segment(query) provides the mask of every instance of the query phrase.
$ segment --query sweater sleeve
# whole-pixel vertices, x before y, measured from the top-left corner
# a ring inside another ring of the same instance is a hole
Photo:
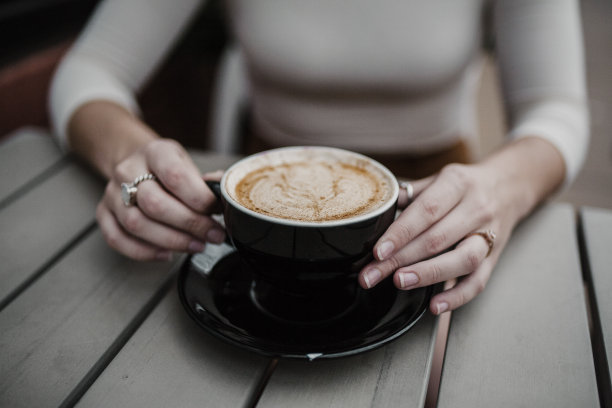
[[[566,169],[565,186],[574,180],[584,161],[587,151],[589,139],[589,127],[582,36],[579,7],[577,0],[497,0],[494,9],[494,23],[502,87],[507,104],[511,138],[534,136],[546,139],[558,149],[565,161]]]
[[[151,76],[183,32],[201,4],[204,0],[106,0],[98,5],[86,27],[74,45],[61,62],[53,78],[49,95],[49,109],[54,133],[63,149],[69,149],[67,138],[67,126],[72,115],[81,105],[94,100],[106,100],[114,102],[138,115],[138,107],[135,95]]]

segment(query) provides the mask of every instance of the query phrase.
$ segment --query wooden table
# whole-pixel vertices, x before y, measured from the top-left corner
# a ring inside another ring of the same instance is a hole
[[[175,277],[182,258],[172,263],[139,263],[125,258],[107,247],[94,221],[95,208],[105,183],[72,159],[59,153],[49,136],[37,129],[26,129],[0,145],[0,363],[0,407],[80,406],[85,407],[240,407],[420,407],[436,396],[427,397],[438,321],[429,314],[403,336],[384,347],[352,357],[322,361],[271,360],[228,345],[204,332],[190,320],[178,300]],[[452,314],[439,391],[438,407],[593,407],[610,403],[610,362],[604,351],[612,348],[612,274],[612,212],[595,209],[576,209],[564,204],[546,205],[517,227],[485,291],[477,299]],[[235,158],[196,152],[192,156],[203,171],[227,167]]]

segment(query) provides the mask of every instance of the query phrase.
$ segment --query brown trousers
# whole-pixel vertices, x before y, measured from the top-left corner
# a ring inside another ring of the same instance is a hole
[[[398,177],[410,179],[416,179],[423,178],[436,173],[442,169],[445,165],[452,163],[467,163],[471,162],[471,157],[469,149],[465,142],[459,141],[454,145],[433,153],[419,155],[403,154],[372,154],[364,153],[368,156],[380,162],[388,168]],[[243,143],[243,153],[250,154],[279,147],[271,144],[261,138],[254,132],[245,132]]]

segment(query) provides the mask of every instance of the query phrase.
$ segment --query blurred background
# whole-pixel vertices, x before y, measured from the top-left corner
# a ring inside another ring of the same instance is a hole
[[[0,141],[26,126],[48,127],[48,118],[46,105],[48,86],[57,63],[79,33],[98,0],[0,0]],[[224,47],[231,39],[224,21],[222,1],[214,0],[208,2],[171,56],[139,97],[145,119],[155,130],[164,136],[177,139],[189,147],[206,149],[210,147],[210,140],[202,135],[209,134],[211,103],[216,73]],[[591,114],[591,141],[588,158],[576,182],[555,199],[581,205],[612,208],[612,0],[581,0],[581,6],[586,54],[587,75]],[[480,125],[481,142],[480,153],[485,154],[501,142],[505,131],[505,119],[500,97],[494,60],[483,50],[487,62],[481,80],[479,99]]]

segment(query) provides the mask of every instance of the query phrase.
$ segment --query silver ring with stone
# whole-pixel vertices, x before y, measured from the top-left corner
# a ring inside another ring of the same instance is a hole
[[[136,204],[136,195],[138,188],[137,188],[140,183],[147,180],[155,180],[156,178],[154,174],[150,173],[145,173],[135,178],[132,183],[121,183],[121,197],[123,202],[125,206],[131,206]]]

